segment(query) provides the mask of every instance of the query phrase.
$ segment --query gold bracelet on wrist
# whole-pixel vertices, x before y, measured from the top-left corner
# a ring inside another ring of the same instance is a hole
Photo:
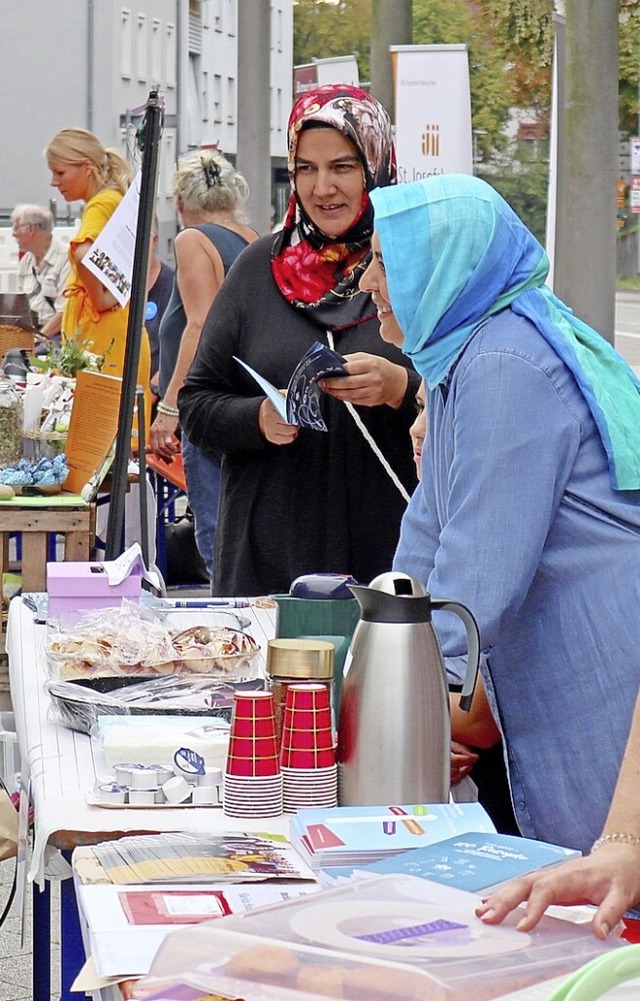
[[[179,417],[179,409],[176,407],[172,407],[160,401],[157,405],[156,409],[159,414],[170,417]]]
[[[606,844],[628,844],[636,847],[640,847],[640,836],[631,833],[615,832],[614,833],[603,835],[596,840],[592,846],[590,852],[593,853]]]

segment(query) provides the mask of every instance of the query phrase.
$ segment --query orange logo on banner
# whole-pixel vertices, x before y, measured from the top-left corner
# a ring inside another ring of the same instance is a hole
[[[421,149],[424,156],[440,156],[440,136],[438,124],[427,124],[421,138]]]

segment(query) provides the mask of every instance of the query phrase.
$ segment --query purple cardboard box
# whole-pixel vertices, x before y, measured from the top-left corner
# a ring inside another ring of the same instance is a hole
[[[141,589],[141,574],[135,570],[120,583],[116,585],[109,585],[107,572],[100,562],[51,562],[47,563],[48,619],[58,621],[62,626],[67,627],[76,623],[84,611],[120,606],[123,597],[134,602],[139,600]]]

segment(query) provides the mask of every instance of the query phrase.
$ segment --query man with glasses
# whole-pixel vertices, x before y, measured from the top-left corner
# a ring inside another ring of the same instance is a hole
[[[24,204],[16,206],[11,217],[13,226],[12,233],[18,244],[21,255],[18,267],[17,292],[27,294],[32,312],[36,314],[39,333],[49,339],[60,333],[64,300],[61,294],[66,284],[70,269],[68,250],[53,232],[53,214],[47,209],[37,205]]]

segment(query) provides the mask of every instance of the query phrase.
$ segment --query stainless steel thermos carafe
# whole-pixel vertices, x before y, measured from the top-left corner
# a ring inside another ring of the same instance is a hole
[[[469,710],[479,665],[479,634],[474,617],[466,607],[456,601],[432,598],[419,582],[403,573],[389,572],[377,576],[369,586],[349,585],[360,606],[360,617],[351,642],[352,659],[343,683],[338,729],[339,805],[379,805],[445,802],[449,800],[451,727],[448,687],[439,641],[431,622],[432,610],[443,610],[457,614],[466,626],[468,649],[467,670],[461,698],[461,708]]]

